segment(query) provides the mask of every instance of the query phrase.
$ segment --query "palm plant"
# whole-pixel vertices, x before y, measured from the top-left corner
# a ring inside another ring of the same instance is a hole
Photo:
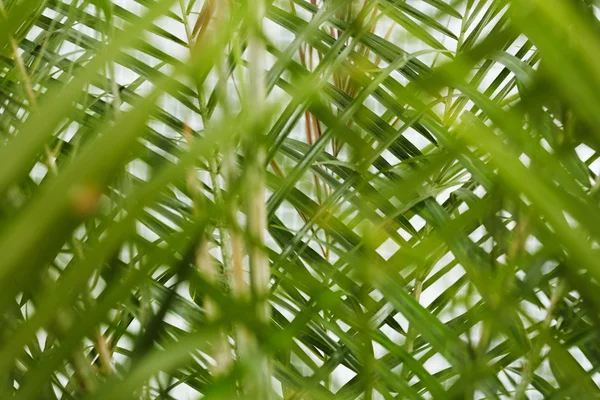
[[[0,0],[0,219],[0,380],[0,398],[38,399],[109,398],[319,399],[600,398],[600,212],[598,208],[600,125],[600,29],[597,0],[203,0]]]

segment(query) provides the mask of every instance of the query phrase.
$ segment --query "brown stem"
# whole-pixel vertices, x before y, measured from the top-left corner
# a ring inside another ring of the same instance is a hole
[[[108,345],[107,341],[100,331],[98,330],[96,334],[96,340],[95,347],[100,360],[100,371],[103,375],[107,376],[112,375],[113,371],[112,364],[112,352]]]

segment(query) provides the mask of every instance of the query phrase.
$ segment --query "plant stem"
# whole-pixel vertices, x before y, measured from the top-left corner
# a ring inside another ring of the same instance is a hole
[[[198,41],[205,40],[212,40],[206,34],[210,20],[215,12],[215,5],[212,0],[205,2],[196,22],[193,30],[190,30],[185,13],[185,6],[180,2],[190,53]],[[212,355],[215,362],[212,369],[214,375],[219,376],[227,374],[231,368],[233,363],[231,351],[226,332],[218,329]],[[210,255],[210,241],[207,234],[200,241],[196,258],[197,267],[204,277],[213,284],[217,284],[220,274]],[[218,179],[218,167],[217,160],[218,154],[216,153],[209,160],[211,180],[215,204],[219,206],[222,202],[222,196]],[[228,282],[229,260],[230,251],[225,240],[226,235],[223,226],[219,224],[219,230],[224,270],[224,282]],[[210,124],[210,120],[206,106],[203,85],[197,85],[197,100],[204,129],[207,130]],[[220,312],[218,305],[210,298],[206,297],[204,301],[206,315],[208,321],[214,321],[219,318]],[[188,181],[198,182],[193,170],[189,172],[194,175]],[[191,129],[187,125],[188,140],[191,140]],[[199,199],[195,199],[196,211],[200,208],[198,203]]]
[[[414,349],[414,342],[417,336],[417,332],[412,324],[410,324],[407,331],[406,348],[408,355],[412,353]],[[416,279],[414,291],[414,297],[417,302],[419,301],[422,292],[423,284],[423,279],[419,277]],[[410,371],[403,365],[402,372],[402,377],[408,380],[408,375]]]
[[[35,108],[37,104],[37,101],[30,78],[18,49],[18,44],[14,38],[10,35],[9,39],[14,59],[16,63],[24,85],[26,94],[31,106]],[[55,175],[58,173],[57,169],[52,157],[53,155],[46,143],[44,148],[49,170]],[[2,0],[0,0],[0,15],[6,20],[7,16]]]
[[[254,118],[247,140],[247,152],[246,157],[248,164],[247,234],[250,240],[248,248],[250,267],[250,278],[253,300],[256,306],[256,317],[262,324],[268,324],[270,317],[270,307],[268,302],[270,275],[270,270],[267,256],[264,250],[264,234],[266,227],[265,174],[264,167],[266,154],[263,144],[262,135],[264,126],[262,120],[265,109],[266,90],[264,61],[266,57],[266,50],[262,35],[262,22],[266,12],[266,4],[264,0],[248,1],[248,62],[249,82],[247,90],[247,99],[249,107],[254,109]],[[250,382],[248,395],[252,398],[268,400],[271,396],[271,378],[269,357],[258,348],[258,338],[254,337],[250,353],[254,360],[256,374],[253,378],[254,382]]]
[[[525,398],[525,393],[533,378],[534,372],[537,368],[542,360],[540,354],[544,344],[543,335],[547,334],[554,316],[554,313],[558,304],[562,298],[566,290],[566,285],[564,280],[560,280],[555,288],[551,301],[546,310],[546,316],[539,331],[536,343],[530,351],[530,355],[524,366],[522,368],[521,380],[515,391],[515,400],[520,400]]]

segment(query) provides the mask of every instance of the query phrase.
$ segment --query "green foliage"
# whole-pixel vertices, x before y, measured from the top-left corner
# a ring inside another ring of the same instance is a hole
[[[596,0],[220,0],[0,0],[0,398],[28,399],[120,398],[303,399],[485,399],[514,398],[591,399],[600,397],[600,179],[600,25]]]

